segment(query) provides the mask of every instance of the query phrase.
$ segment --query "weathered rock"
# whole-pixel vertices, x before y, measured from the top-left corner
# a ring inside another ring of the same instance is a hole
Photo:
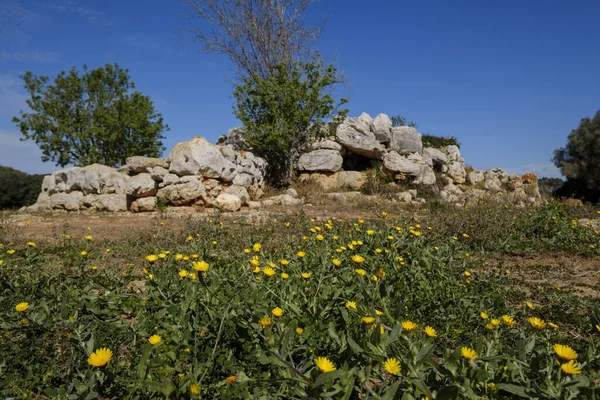
[[[227,188],[223,191],[227,194],[231,194],[238,197],[242,202],[242,205],[246,204],[250,200],[250,196],[248,192],[245,187],[241,186],[233,185]]]
[[[448,164],[448,169],[446,173],[453,181],[453,182],[457,184],[461,184],[465,182],[467,175],[462,162],[454,161]]]
[[[402,202],[408,203],[412,201],[414,199],[413,198],[412,194],[407,191],[403,191],[405,192],[400,192],[393,195],[395,196],[393,196],[397,201]]]
[[[46,192],[50,195],[57,193],[67,193],[79,191],[83,194],[101,194],[124,193],[126,182],[130,177],[120,173],[116,169],[98,164],[94,164],[84,167],[70,167],[55,172],[44,178],[41,191]]]
[[[327,193],[327,197],[335,201],[337,201],[344,202],[353,200],[362,195],[360,192],[355,191],[353,192],[339,192]]]
[[[367,175],[365,172],[357,171],[340,171],[335,174],[335,186],[340,189],[360,190],[364,186],[367,181]]]
[[[236,165],[232,162],[226,159],[217,146],[210,144],[205,138],[197,136],[187,142],[179,143],[171,150],[170,156],[171,162],[169,170],[173,173],[180,176],[193,175],[202,175],[203,177],[221,179],[228,182],[233,179],[236,172]]]
[[[481,182],[483,182],[485,178],[484,176],[484,172],[482,171],[475,170],[468,173],[467,178],[468,182],[472,185],[476,185]]]
[[[371,131],[374,133],[377,140],[383,143],[388,143],[391,139],[392,122],[388,115],[382,113],[376,116],[373,120],[371,124]]]
[[[516,179],[512,179],[508,181],[506,185],[509,190],[513,191],[523,186],[523,183],[520,178]]]
[[[48,201],[51,209],[61,209],[69,211],[78,211],[80,208],[80,201],[84,195],[78,191],[68,193],[60,192],[49,196]]]
[[[204,186],[201,181],[201,178],[197,176],[184,176],[172,184],[158,190],[156,197],[161,204],[172,205],[176,206],[187,205],[198,201],[201,197],[206,195],[206,191]]]
[[[221,193],[215,200],[214,205],[223,211],[229,212],[233,212],[237,211],[241,208],[242,204],[242,200],[238,197],[232,194],[225,193]]]
[[[465,200],[466,200],[466,204],[470,205],[477,204],[481,202],[489,200],[491,197],[490,193],[485,190],[479,189],[472,189],[464,192]]]
[[[421,153],[423,149],[422,138],[421,134],[417,132],[416,128],[405,126],[393,127],[391,133],[391,138],[389,146],[390,150],[395,151],[400,154],[417,153]]]
[[[243,136],[244,131],[244,127],[234,127],[228,131],[225,135],[223,135],[218,139],[217,144],[222,145],[231,145],[235,149],[239,149],[243,147],[246,142]]]
[[[528,196],[532,197],[537,198],[541,197],[537,181],[533,183],[524,183],[522,187],[524,191]]]
[[[342,167],[343,159],[339,152],[335,150],[326,150],[316,150],[301,155],[297,163],[299,171],[313,171],[336,172]]]
[[[435,148],[430,147],[426,147],[422,149],[423,158],[427,163],[430,167],[435,168],[441,169],[441,167],[448,164],[448,159],[447,155],[440,150]]]
[[[248,208],[253,209],[257,209],[262,207],[262,203],[259,201],[248,201]]]
[[[263,196],[264,193],[261,187],[257,185],[250,185],[246,188],[249,195],[250,199],[255,201],[259,199]]]
[[[295,198],[289,194],[282,194],[284,195],[274,196],[270,198],[275,204],[279,205],[290,206],[297,205],[302,203],[300,199]]]
[[[158,166],[150,168],[149,167],[148,171],[150,174],[151,178],[157,182],[163,182],[165,176],[169,175],[170,174],[168,170],[168,169]]]
[[[344,147],[350,149],[353,153],[373,159],[382,159],[385,149],[381,143],[376,139],[374,134],[368,130],[364,131],[359,129],[347,121],[338,126],[336,133],[336,140]]]
[[[159,188],[162,188],[170,185],[177,182],[180,178],[180,177],[174,174],[170,174],[170,173],[163,177],[163,181],[160,183],[159,184]]]
[[[309,151],[320,150],[335,150],[340,151],[342,148],[342,146],[336,142],[332,140],[326,139],[324,139],[310,144],[308,148]]]
[[[152,177],[150,173],[141,173],[134,176],[129,179],[126,184],[126,194],[136,198],[139,198],[153,196],[157,193],[158,189],[156,182]]]
[[[218,148],[225,158],[227,160],[231,162],[235,163],[236,159],[236,153],[234,147],[231,145],[225,145],[227,146],[222,146]]]
[[[126,158],[126,164],[129,168],[132,173],[137,174],[142,173],[149,172],[149,169],[156,167],[161,167],[167,169],[169,168],[169,161],[157,158],[148,157],[140,156],[135,156]]]
[[[463,158],[461,157],[460,150],[457,145],[449,145],[445,147],[445,152],[447,155],[449,163],[451,161],[455,161],[464,162]]]
[[[399,155],[396,151],[391,151],[383,158],[384,167],[389,171],[393,173],[401,173],[405,175],[415,176],[414,184],[419,184],[430,185],[436,182],[435,172],[417,156],[413,156],[412,159]]]
[[[311,183],[319,185],[323,190],[327,191],[336,190],[337,188],[337,182],[335,174],[313,173],[311,174],[305,173],[299,175],[298,180],[299,183],[305,183],[303,184]]]
[[[144,198],[139,198],[132,202],[130,207],[130,211],[135,212],[151,212],[155,210],[157,201],[157,197],[148,197]]]
[[[527,173],[522,176],[523,183],[527,184],[532,183],[536,183],[537,181],[538,180],[536,175],[532,173]]]
[[[298,198],[298,194],[296,190],[292,188],[288,188],[286,192],[286,193],[295,198]]]

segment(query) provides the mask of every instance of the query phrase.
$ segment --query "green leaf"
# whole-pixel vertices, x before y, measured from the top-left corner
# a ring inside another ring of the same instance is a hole
[[[500,383],[496,384],[496,388],[521,397],[524,398],[531,399],[533,398],[526,393],[526,388],[522,386],[512,384]]]
[[[400,384],[400,380],[397,380],[396,382],[389,387],[381,398],[381,400],[393,400],[398,390]]]
[[[355,354],[359,354],[363,352],[364,352],[363,348],[350,337],[348,335],[347,340],[348,344]]]
[[[138,375],[139,379],[144,380],[146,376],[146,370],[151,353],[151,348],[148,346],[142,346],[142,356],[139,362],[138,367]]]
[[[331,382],[336,379],[342,376],[347,372],[343,370],[335,370],[335,371],[323,373],[320,374],[315,381],[314,384],[315,387],[319,387]]]
[[[337,346],[341,346],[341,341],[339,337],[335,331],[335,327],[333,321],[331,321],[328,326],[328,333],[330,337],[334,339],[334,341],[339,345]]]
[[[431,356],[435,347],[434,344],[430,344],[420,349],[416,357],[416,365],[420,365],[423,361]]]
[[[449,385],[444,387],[438,391],[435,397],[436,400],[456,400],[459,394],[459,389],[457,386]]]

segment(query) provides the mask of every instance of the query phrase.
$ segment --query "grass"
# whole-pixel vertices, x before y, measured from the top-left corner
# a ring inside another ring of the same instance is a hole
[[[599,343],[598,281],[590,279],[598,252],[599,233],[576,219],[596,217],[598,211],[589,207],[570,209],[557,202],[522,209],[502,204],[487,204],[461,209],[436,206],[409,217],[384,202],[373,206],[366,217],[331,219],[302,215],[273,215],[261,225],[240,224],[218,215],[207,221],[153,220],[150,227],[118,237],[97,237],[94,225],[82,233],[69,225],[48,240],[26,237],[5,218],[0,226],[0,311],[0,393],[18,398],[265,398],[407,399],[594,398],[600,370],[596,349]],[[570,364],[556,344],[569,345],[577,354],[576,364]],[[92,357],[102,347],[113,352],[109,360]]]

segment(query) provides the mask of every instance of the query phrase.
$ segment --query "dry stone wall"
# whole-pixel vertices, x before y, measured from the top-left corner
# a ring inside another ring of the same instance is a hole
[[[468,170],[457,146],[451,145],[440,148],[424,147],[421,134],[413,127],[393,127],[390,117],[382,113],[374,118],[363,112],[359,117],[346,119],[338,126],[334,136],[322,139],[308,146],[300,156],[297,165],[300,182],[314,181],[327,191],[344,190],[359,190],[368,182],[365,170],[371,167],[373,161],[381,162],[384,168],[398,183],[431,186],[433,190],[439,192],[439,198],[444,202],[459,205],[463,205],[504,195],[508,196],[511,201],[519,203],[533,203],[540,197],[536,175],[526,174],[521,177],[516,175],[509,175],[501,169],[489,169],[485,171]],[[414,190],[399,193],[396,197],[400,201],[421,203]]]
[[[167,159],[162,159],[136,156],[128,158],[125,165],[118,169],[96,164],[83,167],[72,167],[59,170],[44,178],[41,193],[36,203],[26,210],[31,211],[43,211],[56,210],[79,211],[85,210],[146,212],[155,210],[159,205],[174,206],[200,205],[208,207],[217,207],[227,211],[236,211],[242,206],[261,197],[264,183],[265,161],[249,152],[236,151],[229,145],[221,146],[210,144],[204,137],[195,137],[189,141],[177,144],[172,150]]]

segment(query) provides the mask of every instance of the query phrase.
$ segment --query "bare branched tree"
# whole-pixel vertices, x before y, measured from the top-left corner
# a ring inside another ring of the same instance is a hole
[[[320,36],[323,24],[316,26],[309,26],[305,24],[304,18],[307,8],[318,0],[186,0],[192,12],[188,16],[191,22],[185,29],[194,42],[198,43],[203,51],[226,55],[232,62],[242,77],[255,74],[264,79],[274,74],[278,64],[292,65],[293,61],[300,61],[311,55],[316,41]]]

